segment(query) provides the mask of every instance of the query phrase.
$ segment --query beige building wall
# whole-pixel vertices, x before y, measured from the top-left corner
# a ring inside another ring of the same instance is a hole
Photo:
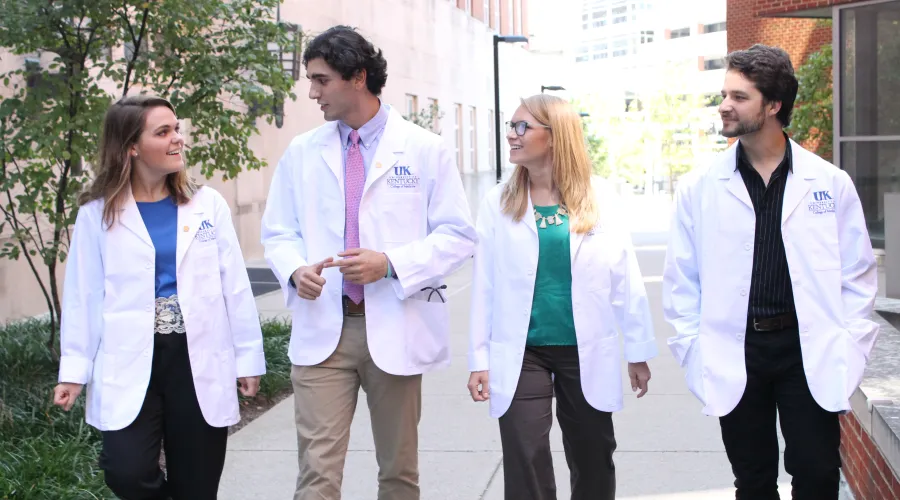
[[[381,99],[403,114],[407,112],[407,95],[415,96],[419,109],[427,107],[430,99],[436,99],[444,115],[440,121],[441,135],[452,152],[457,148],[456,117],[459,108],[460,173],[494,171],[492,124],[489,119],[494,106],[492,28],[481,20],[487,10],[493,20],[498,7],[504,20],[510,7],[521,9],[522,0],[481,2],[479,7],[470,1],[471,12],[454,0],[289,0],[282,3],[281,20],[299,25],[308,38],[338,23],[353,26],[383,50],[388,63],[388,80]],[[260,243],[260,220],[274,169],[286,147],[295,136],[325,123],[316,103],[308,99],[309,84],[303,69],[294,89],[297,100],[285,103],[285,116],[282,128],[259,121],[259,134],[252,139],[251,146],[270,166],[260,171],[243,172],[237,179],[224,182],[217,178],[203,181],[223,194],[231,206],[235,225],[246,261],[257,263],[263,259],[263,249]],[[523,97],[540,92],[542,70],[534,64],[536,60],[523,44],[500,44],[501,119],[508,120]],[[0,322],[47,312],[45,302],[26,263],[0,260]],[[8,70],[17,60],[5,58],[0,56],[0,70]],[[526,19],[522,19],[521,27],[513,25],[516,34],[527,33]],[[501,140],[502,158],[508,158],[508,148],[505,139]],[[9,239],[9,234],[0,234],[0,245]]]

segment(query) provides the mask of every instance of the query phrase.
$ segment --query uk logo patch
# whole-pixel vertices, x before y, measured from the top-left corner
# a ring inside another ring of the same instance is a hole
[[[835,202],[828,190],[822,190],[813,192],[813,200],[809,202],[808,207],[811,214],[818,215],[835,212]]]
[[[216,238],[216,233],[214,225],[210,223],[211,222],[207,219],[203,220],[195,236],[195,239],[201,242],[205,242],[217,239]]]
[[[395,189],[413,189],[418,187],[419,183],[419,177],[412,171],[410,166],[398,166],[400,165],[392,167],[392,171],[387,178],[388,187]]]

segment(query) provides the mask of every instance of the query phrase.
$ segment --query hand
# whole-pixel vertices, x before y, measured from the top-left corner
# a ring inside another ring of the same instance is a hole
[[[333,257],[328,257],[322,261],[308,266],[302,266],[295,271],[292,276],[299,297],[308,300],[314,300],[320,296],[326,281],[321,275],[323,268],[329,263],[333,261]]]
[[[480,402],[486,401],[490,398],[489,381],[489,371],[477,371],[471,373],[469,379],[467,386],[473,401]]]
[[[260,381],[260,376],[254,376],[252,377],[242,377],[238,379],[239,386],[239,390],[242,395],[248,397],[254,397],[259,389]]]
[[[387,274],[388,264],[386,254],[366,249],[351,249],[337,254],[344,259],[327,263],[324,268],[338,267],[343,275],[345,279],[355,284],[364,285],[380,280]]]
[[[645,395],[648,390],[648,383],[651,377],[650,370],[646,362],[641,362],[637,363],[628,363],[628,372],[633,392],[641,388],[641,392],[636,396],[639,398]]]
[[[83,388],[83,384],[67,383],[59,383],[54,389],[53,404],[61,407],[68,412],[74,405]]]

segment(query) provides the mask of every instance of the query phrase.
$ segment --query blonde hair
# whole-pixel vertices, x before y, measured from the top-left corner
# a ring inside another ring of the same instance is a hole
[[[587,151],[583,134],[581,117],[571,104],[560,98],[545,94],[539,94],[521,100],[523,107],[540,123],[548,127],[553,139],[552,156],[552,180],[560,196],[560,202],[569,212],[571,232],[586,233],[599,222],[599,214],[594,192],[591,183],[592,166]],[[503,191],[501,201],[503,213],[510,216],[516,221],[521,221],[526,214],[528,203],[529,178],[527,169],[518,164]]]
[[[129,150],[139,139],[144,129],[146,116],[150,110],[156,107],[166,107],[175,113],[174,106],[166,100],[155,96],[135,95],[121,99],[109,108],[105,117],[96,166],[96,176],[89,188],[79,196],[78,204],[82,205],[96,199],[104,199],[103,222],[108,229],[117,222],[118,213],[127,198],[132,172],[132,160]],[[190,176],[185,168],[166,177],[166,184],[177,205],[187,204],[199,187]]]

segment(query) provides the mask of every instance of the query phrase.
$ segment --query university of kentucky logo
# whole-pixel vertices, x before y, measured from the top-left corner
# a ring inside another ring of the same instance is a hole
[[[418,187],[419,181],[419,177],[414,174],[409,166],[394,166],[391,173],[387,179],[388,186],[395,189],[409,189]]]
[[[831,212],[831,213],[835,212],[835,202],[827,189],[822,191],[817,191],[813,192],[813,201],[809,202],[808,208],[811,213],[816,214],[823,214]]]
[[[216,239],[216,235],[215,228],[208,219],[203,220],[196,234],[195,239],[201,242],[211,241]]]

